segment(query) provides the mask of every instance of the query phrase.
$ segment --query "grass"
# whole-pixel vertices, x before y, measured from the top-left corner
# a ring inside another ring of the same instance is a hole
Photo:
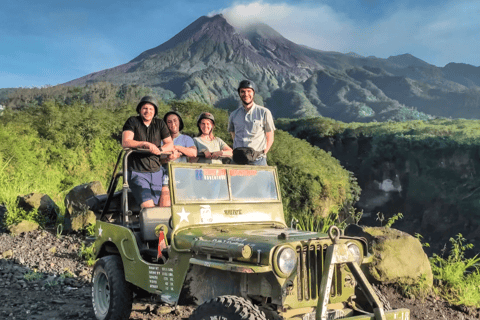
[[[454,305],[463,305],[478,308],[480,307],[480,257],[477,255],[472,258],[465,258],[465,252],[473,248],[473,244],[465,244],[466,239],[460,233],[454,238],[450,238],[451,246],[450,254],[445,258],[436,254],[433,255],[430,259],[433,274],[437,284],[434,289],[437,294],[445,299],[450,303]]]
[[[305,214],[300,214],[293,217],[294,223],[295,221],[296,227],[300,230],[307,231],[311,231],[323,233],[327,233],[330,226],[335,225],[341,229],[344,229],[346,226],[345,222],[340,222],[338,219],[338,214],[332,213],[328,216],[324,218],[316,215],[311,215],[304,213]]]
[[[35,281],[40,279],[43,278],[43,274],[38,272],[35,270],[29,272],[24,275],[24,279],[27,281]]]
[[[91,245],[87,247],[83,242],[79,252],[79,256],[86,262],[88,266],[92,266],[94,265],[96,261],[94,253],[94,244]]]

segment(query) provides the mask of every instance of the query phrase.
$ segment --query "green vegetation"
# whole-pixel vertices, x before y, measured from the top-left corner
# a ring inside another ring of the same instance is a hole
[[[387,222],[384,227],[389,228],[398,220],[403,218],[403,214],[401,213],[397,213],[388,219]],[[377,220],[380,221],[380,225],[383,226],[383,223],[385,219],[384,214],[380,212],[378,212],[377,215]]]
[[[96,261],[94,251],[94,244],[91,244],[91,245],[87,247],[84,242],[82,245],[78,254],[80,258],[81,258],[86,262],[88,266],[92,266],[94,265]]]
[[[442,204],[470,217],[478,214],[480,207],[480,189],[477,179],[471,173],[480,170],[477,159],[480,152],[480,121],[460,119],[440,119],[424,121],[369,123],[345,123],[326,118],[319,117],[299,120],[277,119],[277,127],[288,132],[297,137],[309,141],[312,145],[329,146],[334,154],[340,156],[353,152],[357,162],[349,164],[356,166],[355,172],[359,177],[362,173],[371,174],[371,168],[378,168],[380,164],[389,163],[397,170],[408,169],[409,175],[409,185],[405,186],[407,199],[412,207],[428,205],[440,199]],[[465,245],[465,240],[461,234],[451,239],[452,249],[449,256],[445,258],[434,254],[430,260],[435,281],[434,292],[454,304],[480,308],[480,276],[479,265],[480,259],[477,255],[472,258],[465,258],[465,251],[472,249],[472,245]],[[409,296],[425,296],[424,279],[418,279],[417,285],[401,286],[402,291]],[[390,226],[404,216],[399,214],[387,219],[380,212],[377,217],[381,225]],[[362,145],[362,153],[356,151],[353,143],[345,147],[349,140]]]
[[[31,271],[30,271],[25,274],[24,275],[24,279],[27,281],[35,281],[41,279],[43,276],[43,274],[38,272],[35,270]]]
[[[466,239],[460,233],[454,238],[449,238],[452,246],[449,256],[445,258],[435,254],[430,259],[434,276],[438,283],[434,290],[449,302],[455,305],[462,305],[480,308],[480,289],[479,285],[480,281],[480,257],[477,255],[472,258],[465,258],[465,251],[473,248],[473,244],[465,244]]]
[[[480,171],[480,162],[476,161],[480,152],[480,121],[460,119],[439,119],[424,121],[419,120],[404,122],[345,123],[326,118],[318,117],[298,120],[280,119],[276,122],[278,128],[286,131],[294,136],[331,151],[333,156],[341,160],[348,170],[355,170],[356,177],[367,179],[372,173],[372,168],[381,168],[387,166],[398,172],[408,173],[408,180],[404,180],[403,193],[411,208],[420,208],[437,201],[441,202],[444,208],[450,206],[451,210],[459,211],[460,215],[480,216],[480,184],[472,173]]]
[[[346,210],[357,201],[360,191],[356,182],[351,176],[352,174],[341,167],[338,161],[325,151],[316,147],[312,147],[305,141],[293,138],[285,132],[278,130],[275,135],[275,142],[271,149],[271,155],[268,159],[269,164],[277,166],[279,170],[279,178],[282,189],[282,195],[287,222],[294,217],[300,220],[304,217],[315,216],[320,219],[327,218],[337,220],[329,215],[338,216],[342,210]]]
[[[344,137],[357,137],[361,136],[376,137],[386,139],[395,138],[397,144],[403,143],[411,147],[419,147],[429,145],[433,147],[440,147],[454,145],[469,145],[479,141],[480,133],[480,120],[450,119],[419,120],[400,122],[380,122],[358,123],[359,122],[346,123],[327,118],[320,117],[296,120],[286,119],[279,119],[276,123],[279,128],[289,132],[296,137],[313,135],[312,139],[337,135]]]
[[[44,224],[35,213],[22,211],[17,208],[17,196],[35,192],[47,193],[64,212],[64,196],[75,186],[96,180],[107,186],[116,158],[121,147],[120,143],[122,127],[128,117],[136,114],[135,109],[137,102],[146,91],[143,87],[119,87],[96,84],[84,88],[54,87],[39,89],[23,89],[15,91],[0,119],[0,138],[3,142],[0,146],[0,204],[7,206],[7,214],[4,223],[8,225],[27,219]],[[342,214],[350,212],[350,208],[359,196],[360,190],[353,175],[340,166],[339,162],[324,151],[279,130],[275,136],[275,142],[269,154],[268,163],[278,167],[287,222],[294,216],[311,215],[333,219]],[[171,101],[167,103],[159,102],[159,116],[172,109],[182,114],[185,126],[184,133],[193,136],[199,134],[196,125],[197,117],[201,112],[208,111],[215,115],[216,123],[215,134],[232,146],[232,139],[227,130],[228,112],[205,104],[189,101]],[[23,101],[19,107],[17,101]]]

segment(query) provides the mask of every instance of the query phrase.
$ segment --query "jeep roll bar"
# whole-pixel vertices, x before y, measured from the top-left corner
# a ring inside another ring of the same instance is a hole
[[[104,216],[104,215],[108,210],[118,184],[118,179],[123,175],[122,196],[122,202],[121,208],[122,224],[127,225],[128,227],[129,221],[128,216],[132,214],[128,207],[128,192],[129,188],[128,181],[128,157],[133,153],[150,153],[149,149],[123,148],[120,152],[118,156],[116,164],[114,168],[108,189],[107,194],[107,199],[105,203],[104,207],[99,218],[100,221]],[[121,163],[123,157],[123,170],[117,173],[119,167]],[[169,154],[167,153],[161,153],[164,154]]]

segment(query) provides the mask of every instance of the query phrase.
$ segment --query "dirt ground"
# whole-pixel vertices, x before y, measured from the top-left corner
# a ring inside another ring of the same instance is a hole
[[[6,233],[0,233],[0,319],[33,320],[48,319],[52,320],[69,319],[95,319],[91,302],[91,269],[81,259],[78,254],[85,237],[78,235],[72,235],[57,237],[54,232],[44,231],[35,231],[14,237]],[[480,310],[472,310],[464,308],[453,307],[444,301],[435,297],[429,297],[422,301],[403,297],[391,286],[379,286],[393,308],[409,308],[411,312],[411,319],[446,319],[450,320],[475,319],[480,319]],[[134,304],[130,319],[188,319],[194,307],[172,307],[156,304],[148,301],[138,301]]]

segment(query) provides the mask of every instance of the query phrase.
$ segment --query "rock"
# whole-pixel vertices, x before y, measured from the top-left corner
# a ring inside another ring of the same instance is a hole
[[[27,233],[39,229],[39,224],[35,222],[23,220],[19,223],[15,225],[10,226],[9,229],[10,233],[15,235],[19,235],[23,233]]]
[[[159,315],[165,315],[170,313],[175,310],[173,309],[175,308],[173,308],[169,306],[161,306],[156,310],[156,314]]]
[[[72,230],[81,230],[90,224],[94,224],[96,220],[96,217],[93,211],[89,210],[89,208],[86,204],[86,200],[91,197],[100,194],[105,194],[106,192],[99,181],[95,181],[74,187],[67,195],[64,200],[66,209],[65,214],[65,229],[69,231]]]
[[[2,253],[3,260],[2,258],[2,260],[0,260],[1,261],[6,261],[4,260],[3,259],[11,259],[13,256],[13,252],[12,250],[8,250]],[[3,262],[2,263],[3,265]]]
[[[349,227],[344,231],[349,235],[364,236],[369,243],[373,257],[372,263],[368,267],[368,276],[374,281],[387,284],[394,283],[398,283],[408,285],[419,285],[425,289],[433,287],[433,276],[430,264],[428,259],[419,240],[408,234],[395,229],[383,227]]]
[[[36,209],[40,215],[40,218],[45,218],[46,224],[51,225],[55,224],[60,211],[59,207],[55,203],[47,194],[39,193],[31,193],[24,196],[17,196],[18,206],[28,212]]]

